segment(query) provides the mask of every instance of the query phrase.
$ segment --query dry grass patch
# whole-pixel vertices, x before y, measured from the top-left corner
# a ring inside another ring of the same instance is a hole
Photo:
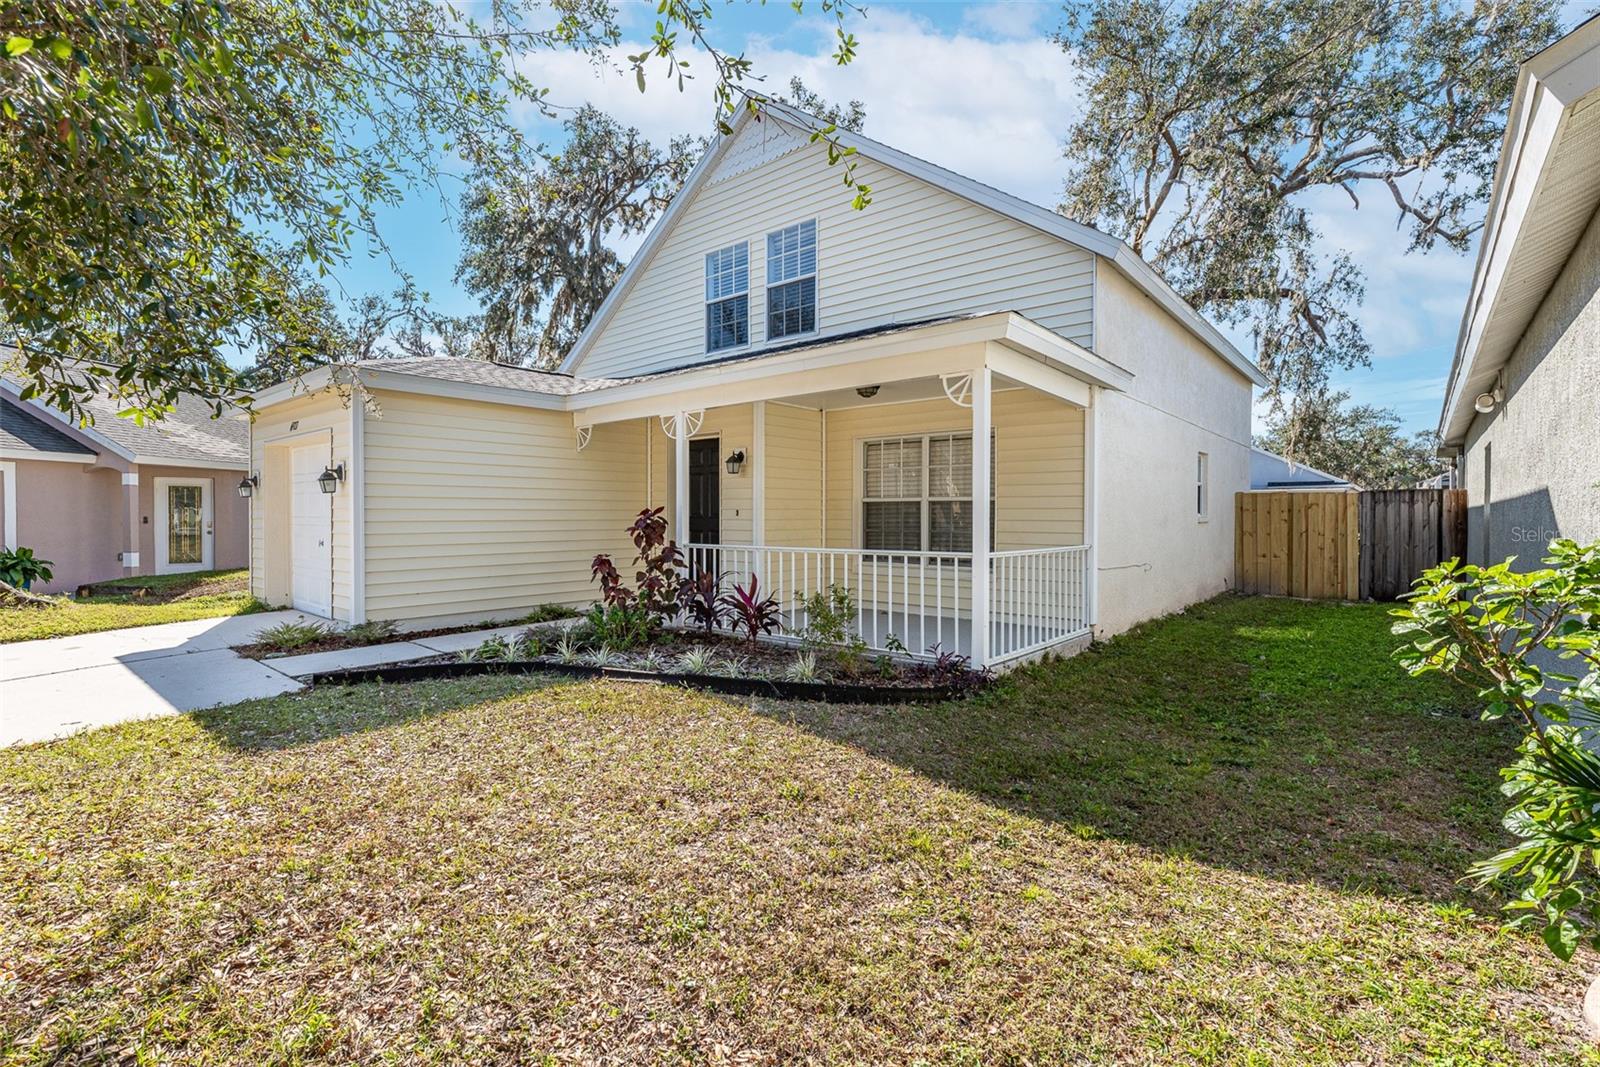
[[[1459,714],[1459,695],[1405,678],[1381,662],[1378,611],[1233,600],[1154,626],[1098,655],[1036,670],[978,701],[932,709],[757,704],[642,686],[549,684],[509,677],[312,692],[181,719],[136,723],[0,757],[0,1062],[130,1059],[212,1062],[792,1062],[1561,1063],[1581,1060],[1574,1018],[1583,980],[1525,940],[1506,937],[1456,883],[1455,856],[1494,842],[1492,762],[1508,738]],[[1240,631],[1290,627],[1332,643],[1341,662],[1318,675],[1298,659],[1303,644]],[[1216,666],[1177,670],[1192,641],[1208,646]]]

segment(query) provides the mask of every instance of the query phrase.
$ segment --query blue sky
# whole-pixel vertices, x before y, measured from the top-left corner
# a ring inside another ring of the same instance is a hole
[[[842,69],[831,62],[832,22],[815,11],[814,0],[800,17],[782,0],[765,5],[737,3],[715,9],[715,37],[721,47],[745,51],[768,87],[782,90],[794,74],[832,100],[861,99],[867,106],[867,135],[1046,206],[1056,205],[1066,168],[1059,146],[1079,107],[1071,58],[1047,39],[1059,21],[1059,5],[1028,0],[975,3],[940,2],[876,3],[849,24],[860,41],[856,63]],[[1367,298],[1359,314],[1372,348],[1372,368],[1343,373],[1335,380],[1357,400],[1394,408],[1411,431],[1433,428],[1473,265],[1472,255],[1443,250],[1405,256],[1393,215],[1374,197],[1370,207],[1354,213],[1344,195],[1330,193],[1313,203],[1329,252],[1348,251],[1367,273]],[[706,63],[690,61],[705,74],[682,94],[662,80],[640,93],[619,57],[638,48],[655,18],[655,2],[620,3],[626,38],[611,65],[564,54],[529,54],[521,67],[538,84],[550,86],[550,102],[567,109],[590,101],[659,141],[680,133],[707,133],[710,111]],[[444,312],[469,313],[476,305],[452,280],[460,244],[452,220],[459,177],[444,182],[445,199],[436,189],[418,190],[380,220],[395,257]],[[386,291],[397,281],[386,258],[358,254],[337,276],[349,296]],[[530,112],[521,117],[531,135],[553,145],[561,139],[559,123]],[[1568,2],[1563,21],[1568,28],[1580,21],[1580,4]],[[1248,353],[1249,337],[1241,330],[1233,338]]]

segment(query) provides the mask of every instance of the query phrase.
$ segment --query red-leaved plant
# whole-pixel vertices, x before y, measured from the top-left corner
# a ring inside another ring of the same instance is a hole
[[[667,523],[662,508],[642,509],[627,531],[636,548],[635,587],[631,589],[624,585],[622,576],[609,555],[602,553],[595,556],[592,565],[592,578],[600,583],[601,601],[608,607],[628,607],[637,603],[655,622],[667,622],[682,611],[684,558],[675,542],[666,538]]]
[[[748,640],[754,644],[760,634],[776,632],[781,629],[781,607],[774,596],[761,597],[757,575],[751,573],[747,587],[735,584],[731,593],[723,595],[719,600],[730,618],[733,630],[744,632]]]
[[[684,608],[690,617],[709,633],[726,617],[726,611],[721,601],[723,576],[709,570],[703,570],[683,582],[680,593]]]

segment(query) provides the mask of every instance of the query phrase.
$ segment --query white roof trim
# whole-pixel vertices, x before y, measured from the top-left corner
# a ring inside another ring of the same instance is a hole
[[[1544,187],[1543,176],[1565,129],[1571,105],[1600,87],[1600,19],[1597,15],[1522,64],[1505,131],[1474,275],[1458,336],[1438,429],[1442,441],[1459,446],[1475,416],[1466,385],[1478,371],[1497,370],[1510,355],[1509,351],[1486,352],[1481,346],[1482,335],[1497,309],[1500,292],[1521,233]]]
[[[1160,275],[1123,242],[1089,226],[863,136],[838,129],[832,136],[861,156],[897,169],[936,187],[1105,258],[1216,353],[1258,387],[1267,384],[1262,372],[1172,289]],[[581,363],[593,342],[643,271],[685,207],[695,196],[730,143],[753,118],[749,109],[742,109],[731,134],[720,137],[697,166],[564,360],[560,370],[571,373]],[[762,108],[808,130],[818,128],[815,118],[774,101],[762,99]]]
[[[813,344],[772,354],[684,367],[566,397],[568,409],[579,414],[610,406],[694,393],[712,395],[731,386],[788,376],[798,372],[834,372],[842,366],[959,349],[992,341],[1080,381],[1112,390],[1123,390],[1134,380],[1134,375],[1016,313],[1002,311],[900,330]],[[915,376],[925,376],[938,371],[931,365],[919,365]],[[766,399],[779,399],[793,393],[779,392]]]
[[[324,392],[334,385],[354,379],[365,390],[377,389],[447,398],[475,400],[506,405],[557,410],[566,410],[566,396],[528,391],[506,386],[461,382],[375,367],[350,368],[329,366],[315,369],[300,377],[256,392],[252,396],[254,406],[259,408]]]

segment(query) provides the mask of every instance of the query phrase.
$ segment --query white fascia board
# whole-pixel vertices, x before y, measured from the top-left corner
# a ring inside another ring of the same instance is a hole
[[[623,302],[685,210],[746,123],[752,119],[748,108],[742,108],[729,133],[718,137],[690,173],[685,182],[625,268],[623,273],[574,343],[558,369],[564,373],[575,373],[594,341]]]
[[[1467,384],[1482,353],[1479,347],[1484,330],[1493,313],[1516,243],[1543,183],[1544,170],[1566,125],[1567,108],[1600,86],[1600,16],[1595,16],[1524,63],[1514,91],[1473,278],[1463,316],[1438,427],[1444,445],[1460,445],[1474,417],[1466,402]]]
[[[1084,382],[1120,390],[1132,381],[1133,376],[1016,313],[1006,311],[892,333],[809,346],[777,355],[694,367],[567,397],[578,426],[663,412],[686,403],[700,407],[778,398],[821,390],[971,371],[985,365],[988,342],[998,342],[1041,365],[1041,369],[1057,371]],[[825,373],[825,380],[801,383],[795,375]]]
[[[302,375],[252,393],[251,398],[253,407],[260,408],[321,392],[334,382],[335,366],[321,366],[313,369]]]
[[[50,452],[8,448],[0,448],[0,460],[11,461],[32,461],[74,463],[85,466],[91,466],[95,464],[98,457],[79,453]]]
[[[1003,343],[1027,356],[1041,360],[1074,378],[1115,391],[1124,391],[1134,382],[1133,374],[1076,343],[1019,314],[1011,313],[1007,321]]]
[[[567,404],[564,395],[531,392],[507,387],[463,382],[363,367],[357,373],[361,388],[371,391],[389,391],[558,411],[566,410]],[[359,398],[354,398],[351,403],[360,403]]]
[[[137,466],[158,466],[162,467],[230,470],[244,470],[248,468],[248,459],[226,459],[203,457],[195,457],[189,458],[136,455],[130,461]]]

